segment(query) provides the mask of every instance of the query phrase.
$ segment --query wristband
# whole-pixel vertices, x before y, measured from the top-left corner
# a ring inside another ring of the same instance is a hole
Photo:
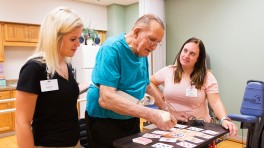
[[[222,117],[220,121],[220,125],[222,125],[222,122],[225,120],[232,122],[232,121],[229,117],[225,116],[223,117]]]

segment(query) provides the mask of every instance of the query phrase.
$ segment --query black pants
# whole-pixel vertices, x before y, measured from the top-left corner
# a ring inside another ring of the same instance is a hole
[[[87,134],[88,144],[93,148],[110,148],[114,147],[113,145],[113,141],[117,139],[121,138],[141,132],[140,131],[140,122],[139,118],[134,118],[126,120],[120,120],[105,118],[98,118],[90,117],[86,110],[85,115],[85,117],[87,130]]]

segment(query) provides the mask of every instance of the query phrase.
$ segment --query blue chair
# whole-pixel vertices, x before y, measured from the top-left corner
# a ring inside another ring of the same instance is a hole
[[[240,111],[241,114],[229,114],[228,117],[235,121],[241,122],[241,124],[240,128],[243,129],[248,129],[246,148],[248,148],[259,147],[254,145],[256,145],[258,138],[256,140],[258,128],[260,121],[260,120],[264,115],[264,82],[261,81],[249,80],[246,87]]]

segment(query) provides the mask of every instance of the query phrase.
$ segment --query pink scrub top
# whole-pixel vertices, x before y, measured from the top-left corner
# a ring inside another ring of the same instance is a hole
[[[174,84],[174,78],[173,80],[174,70],[176,70],[177,66],[173,65],[169,65],[169,66],[163,68],[156,73],[154,75],[156,79],[159,84],[164,86],[164,96],[166,101],[177,111],[182,112],[186,112],[187,114],[195,116],[198,119],[202,119],[207,122],[211,122],[211,118],[209,114],[208,103],[207,104],[206,94],[213,93],[219,93],[218,86],[217,82],[213,74],[208,70],[206,75],[205,82],[201,89],[197,91],[197,97],[193,97],[186,96],[186,89],[188,89],[192,88],[190,78],[184,77],[182,79],[179,83]]]

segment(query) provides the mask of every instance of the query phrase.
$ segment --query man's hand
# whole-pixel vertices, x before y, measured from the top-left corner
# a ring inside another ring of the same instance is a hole
[[[151,122],[156,125],[156,126],[162,130],[168,130],[174,127],[177,123],[177,119],[169,113],[170,117],[171,118],[165,118],[165,119],[169,119],[168,120],[164,120],[164,117],[163,116],[165,112],[166,114],[166,112],[162,110],[154,109],[151,113],[151,114],[147,120]]]
[[[184,112],[179,112],[171,110],[170,111],[170,112],[177,120],[185,122],[188,122],[188,119],[189,115]]]

